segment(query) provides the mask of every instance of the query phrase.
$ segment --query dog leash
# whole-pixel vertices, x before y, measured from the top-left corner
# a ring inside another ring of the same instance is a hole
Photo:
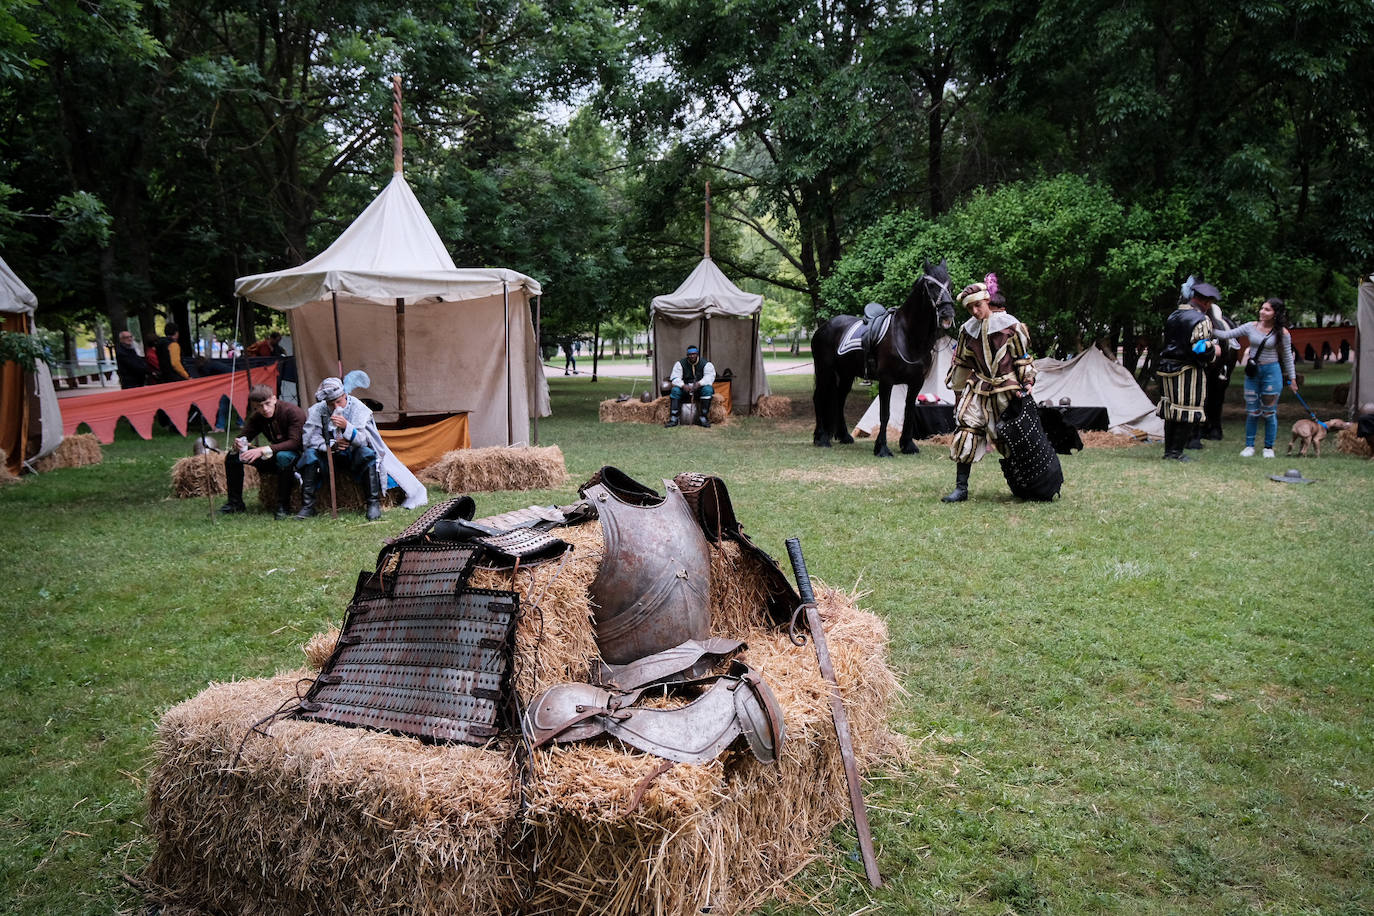
[[[1320,420],[1307,403],[1298,392],[1294,391],[1294,394],[1312,419],[1324,430],[1328,430],[1327,424]]]

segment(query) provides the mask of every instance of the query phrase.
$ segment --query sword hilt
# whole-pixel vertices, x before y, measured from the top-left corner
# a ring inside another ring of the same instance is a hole
[[[797,584],[799,594],[804,604],[814,604],[815,600],[814,594],[801,547],[799,538],[794,537],[786,539],[785,544]]]

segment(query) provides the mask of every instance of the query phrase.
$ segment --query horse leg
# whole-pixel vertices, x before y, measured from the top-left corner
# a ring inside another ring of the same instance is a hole
[[[818,372],[815,378],[815,384],[813,394],[813,403],[816,419],[816,423],[813,435],[813,446],[831,448],[830,423],[827,385],[823,380],[822,374]]]
[[[919,454],[920,450],[916,444],[913,437],[915,421],[915,392],[918,387],[915,383],[908,383],[904,406],[904,416],[899,444],[901,453],[910,455]]]
[[[891,383],[879,380],[879,416],[880,422],[875,441],[874,452],[875,457],[894,457],[887,443],[887,431],[890,415],[890,398],[892,387]]]
[[[831,430],[835,440],[841,444],[851,444],[855,441],[849,431],[845,418],[845,405],[854,381],[854,376],[840,376],[837,387],[834,393],[834,401],[832,405],[832,425]]]

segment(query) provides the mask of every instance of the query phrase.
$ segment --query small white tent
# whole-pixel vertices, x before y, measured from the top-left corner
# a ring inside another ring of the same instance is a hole
[[[1374,402],[1374,274],[1359,284],[1357,304],[1357,334],[1353,362],[1353,375],[1347,402],[1348,416],[1354,419],[1362,405]]]
[[[674,293],[654,297],[651,306],[655,379],[662,381],[670,376],[674,362],[684,357],[687,345],[697,345],[719,374],[728,369],[732,371],[731,400],[737,413],[750,413],[760,397],[771,393],[763,365],[758,327],[764,296],[743,292],[724,275],[709,257],[705,257]]]
[[[301,391],[311,394],[323,378],[358,368],[367,371],[372,381],[366,393],[384,403],[383,420],[399,414],[440,414],[466,410],[472,447],[528,443],[530,418],[550,414],[548,390],[536,344],[531,302],[543,292],[537,280],[507,269],[458,269],[400,170],[385,189],[327,249],[302,266],[237,279],[236,294],[289,314]]]
[[[1069,360],[1043,358],[1035,361],[1037,376],[1033,392],[1037,402],[1050,401],[1054,403],[1067,396],[1075,407],[1103,407],[1107,410],[1109,429],[1114,433],[1126,435],[1139,431],[1153,438],[1163,438],[1163,421],[1156,415],[1156,407],[1124,367],[1109,358],[1097,347],[1091,347]],[[946,337],[937,348],[937,357],[920,392],[945,404],[953,404],[956,396],[944,384],[954,343]],[[874,436],[877,430],[879,405],[876,397],[853,431],[855,436]],[[900,429],[903,417],[904,386],[894,386],[890,410],[889,429]]]
[[[931,364],[918,395],[924,402],[949,406],[955,403],[957,395],[945,384],[956,342],[953,338],[943,335],[936,340]],[[858,438],[870,438],[876,435],[879,426],[880,410],[879,399],[875,397],[852,431],[852,435]],[[907,385],[894,385],[890,398],[889,431],[900,431],[905,417],[905,401]]]
[[[59,404],[47,364],[39,361],[32,372],[24,372],[19,364],[7,363],[0,366],[0,447],[6,451],[11,472],[18,473],[22,465],[51,453],[62,441],[62,422]],[[0,326],[7,332],[33,334],[37,297],[0,257]]]

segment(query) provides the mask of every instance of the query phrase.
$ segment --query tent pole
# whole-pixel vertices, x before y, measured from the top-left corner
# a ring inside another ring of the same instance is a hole
[[[761,307],[759,312],[755,315],[753,323],[753,336],[750,358],[750,372],[748,384],[748,396],[750,401],[747,414],[753,415],[758,397],[754,388],[755,381],[757,377],[757,363],[760,349],[759,336],[759,328],[761,317]]]
[[[704,257],[710,259],[710,239],[711,217],[710,190],[710,181],[705,182],[705,206]]]
[[[337,296],[337,292],[332,291],[331,296],[333,311],[333,316],[336,344],[336,358],[337,376],[341,381],[343,376],[342,363],[341,337]]]
[[[512,402],[510,352],[509,317],[509,292],[508,283],[503,280],[503,313],[505,360],[506,390],[506,408],[508,435],[507,446],[513,445],[513,427]]]
[[[540,367],[540,373],[543,374],[542,339],[542,296],[535,296],[535,315],[536,349]],[[531,416],[532,424],[532,445],[539,446],[539,439],[538,414],[536,409]]]
[[[398,402],[399,418],[404,419],[406,415],[408,403],[406,369],[406,340],[405,299],[398,297],[396,301],[396,337]]]

